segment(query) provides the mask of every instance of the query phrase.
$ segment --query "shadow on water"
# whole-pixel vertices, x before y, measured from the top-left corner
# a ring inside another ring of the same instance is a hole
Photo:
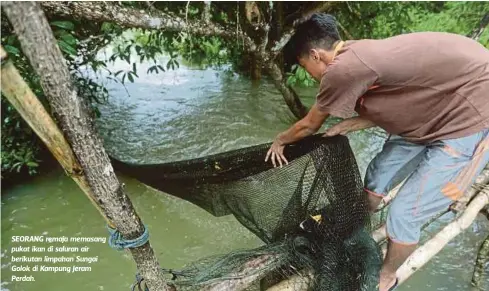
[[[286,129],[292,124],[293,118],[282,99],[271,83],[265,80],[257,83],[222,70],[194,70],[184,66],[177,70],[156,75],[144,73],[151,64],[144,63],[138,68],[139,78],[125,87],[115,83],[107,83],[111,93],[108,103],[100,107],[102,115],[97,124],[108,153],[122,160],[139,163],[159,163],[194,158],[271,141],[277,133]],[[111,250],[107,245],[91,244],[89,254],[98,257],[99,261],[92,264],[92,271],[72,274],[40,272],[36,274],[36,281],[22,284],[10,283],[10,248],[15,245],[10,240],[12,235],[93,236],[107,236],[103,220],[77,187],[60,169],[56,168],[49,173],[9,190],[2,198],[2,290],[67,290],[126,290],[132,282],[136,269],[131,257],[127,253]],[[150,239],[162,266],[176,268],[202,257],[226,252],[236,249],[258,246],[261,242],[231,217],[216,218],[189,203],[153,190],[130,178],[121,176],[132,201],[150,232]],[[469,283],[476,249],[489,225],[481,219],[469,230],[456,238],[439,256],[398,290],[469,290]],[[350,134],[350,141],[363,175],[369,162],[380,149],[384,139],[367,131]],[[313,104],[315,89],[299,90],[305,104]],[[132,69],[124,62],[116,62],[110,70]]]

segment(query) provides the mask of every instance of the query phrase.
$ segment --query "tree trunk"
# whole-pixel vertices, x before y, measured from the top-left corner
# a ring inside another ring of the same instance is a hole
[[[281,70],[278,66],[274,61],[269,59],[265,61],[265,64],[267,71],[272,78],[275,86],[282,94],[285,102],[296,118],[302,118],[307,114],[308,110],[302,103],[293,88],[287,85]]]
[[[204,6],[203,10],[202,19],[206,24],[210,23],[211,15],[211,1],[204,1]]]
[[[482,290],[482,281],[485,277],[489,278],[489,274],[485,269],[487,268],[485,267],[489,262],[489,234],[482,243],[478,253],[475,265],[473,276],[471,281],[472,285],[480,290]]]
[[[40,79],[41,85],[63,131],[74,152],[96,200],[108,218],[122,234],[125,239],[134,239],[142,235],[144,227],[130,201],[124,192],[113,170],[100,138],[95,132],[94,122],[88,114],[87,105],[78,97],[76,89],[73,84],[67,66],[42,10],[37,2],[2,2],[2,6],[18,37],[23,51]],[[171,290],[165,281],[159,265],[149,242],[142,246],[130,249],[138,268],[151,290]]]
[[[256,53],[251,53],[250,56],[250,61],[251,59],[250,66],[250,75],[252,80],[260,80],[262,75],[262,72],[261,63]]]
[[[275,16],[275,33],[273,38],[278,40],[283,33],[285,21],[284,16],[284,5],[282,1],[280,1],[276,3]],[[277,56],[276,58],[276,62],[280,69],[282,74],[285,74],[284,61],[284,55],[282,50]]]

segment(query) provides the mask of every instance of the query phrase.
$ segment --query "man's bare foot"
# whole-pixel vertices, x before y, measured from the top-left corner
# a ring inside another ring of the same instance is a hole
[[[396,283],[396,274],[385,274],[381,273],[380,278],[379,291],[389,291]]]

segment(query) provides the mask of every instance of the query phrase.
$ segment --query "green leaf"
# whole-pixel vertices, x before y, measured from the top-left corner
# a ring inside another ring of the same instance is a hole
[[[72,34],[65,34],[61,36],[61,39],[71,46],[76,46],[77,40]]]
[[[4,47],[7,52],[14,55],[18,55],[20,54],[20,50],[13,46],[9,45],[5,45]]]
[[[40,165],[38,163],[31,161],[29,162],[27,162],[27,166],[32,167],[37,167]]]
[[[69,21],[54,21],[50,23],[52,24],[51,25],[62,28],[69,30],[74,30],[75,27],[73,23]]]
[[[296,80],[295,76],[290,76],[287,80],[287,85],[292,86],[296,84]]]
[[[157,66],[161,71],[165,72],[165,70],[161,65],[157,65]]]
[[[135,73],[136,73],[136,63],[133,63],[133,67],[132,72]]]
[[[76,49],[71,46],[62,40],[60,40],[59,42],[58,40],[58,45],[62,51],[68,54],[69,55],[75,56],[77,53]]]
[[[305,81],[306,75],[305,70],[301,68],[300,68],[297,73],[298,73],[298,76],[299,80],[303,81],[304,79]]]
[[[122,74],[123,70],[119,70],[119,71],[115,73],[116,78],[121,72]]]
[[[128,78],[131,83],[134,83],[134,80],[130,71],[127,75],[128,75]]]
[[[124,81],[127,74],[125,72],[122,78],[122,82],[124,85]]]
[[[108,22],[104,22],[101,27],[101,31],[103,32],[107,32],[111,31],[113,27],[112,23]]]

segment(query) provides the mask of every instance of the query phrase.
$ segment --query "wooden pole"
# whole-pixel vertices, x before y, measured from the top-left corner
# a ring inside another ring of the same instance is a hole
[[[76,172],[84,176],[92,192],[95,201],[125,240],[133,240],[141,237],[145,231],[144,227],[130,200],[125,193],[115,174],[101,139],[96,133],[94,121],[88,112],[87,105],[78,95],[77,89],[72,80],[66,63],[54,37],[49,24],[38,2],[1,2],[3,10],[13,27],[25,55],[29,60],[35,72],[39,76],[41,85],[59,124],[74,153],[76,159],[81,167]],[[129,249],[145,282],[151,291],[174,290],[167,283],[149,241]],[[38,120],[37,116],[25,115],[32,119],[30,123],[42,123],[46,120]]]
[[[75,157],[68,143],[61,132],[44,107],[23,79],[18,71],[10,61],[7,61],[7,52],[0,46],[0,56],[2,60],[1,75],[1,91],[6,98],[13,106],[44,143],[69,176],[75,181],[109,225],[114,228],[113,223],[106,217],[94,198],[93,193],[82,173],[82,169]]]

